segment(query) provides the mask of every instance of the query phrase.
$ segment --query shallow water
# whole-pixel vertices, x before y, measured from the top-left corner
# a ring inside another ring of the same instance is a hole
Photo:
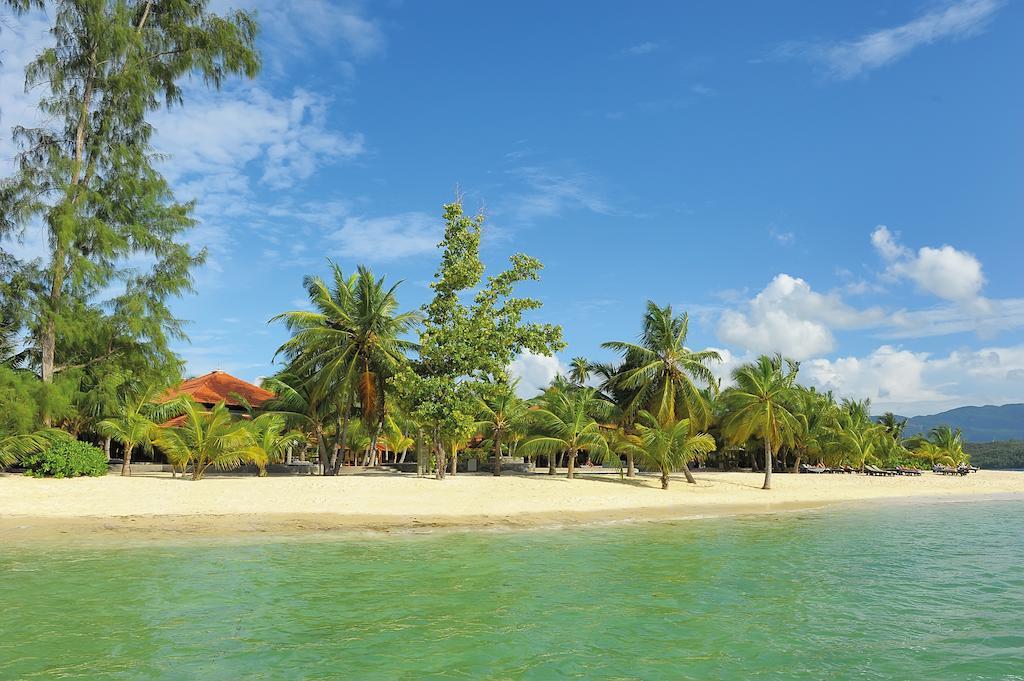
[[[416,679],[420,678],[585,679],[1022,679],[1024,668],[1024,501],[990,501],[849,508],[738,518],[554,530],[267,541],[59,548],[39,544],[0,548],[0,679]]]

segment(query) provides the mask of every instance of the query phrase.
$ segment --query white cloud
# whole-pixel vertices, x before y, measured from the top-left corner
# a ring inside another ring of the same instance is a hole
[[[883,345],[865,357],[841,357],[833,360],[817,358],[801,364],[801,379],[824,390],[831,390],[839,397],[871,398],[874,412],[890,410],[908,416],[931,413],[967,404],[1002,404],[1021,401],[1024,396],[1024,346],[956,350],[945,356],[935,356],[926,352],[914,352],[897,346]]]
[[[567,370],[556,356],[537,355],[529,351],[524,351],[509,365],[508,370],[511,378],[518,379],[517,394],[524,398],[532,398],[548,386],[553,379],[559,374],[566,374]]]
[[[723,342],[755,352],[780,352],[795,359],[804,359],[832,351],[836,343],[831,328],[847,329],[866,328],[880,323],[886,315],[879,307],[859,310],[844,303],[839,295],[833,292],[824,294],[814,291],[805,280],[780,273],[741,310],[727,310],[719,317],[718,336]]]
[[[784,45],[780,51],[783,56],[803,56],[821,64],[831,76],[840,79],[850,79],[899,60],[917,48],[943,40],[953,40],[971,37],[982,31],[1003,3],[1002,0],[962,0],[944,3],[937,8],[902,25],[873,31],[851,40],[827,43]]]
[[[984,304],[979,299],[985,281],[980,261],[972,254],[944,245],[938,248],[921,247],[916,254],[898,243],[885,225],[879,225],[871,235],[872,243],[888,264],[887,273],[893,278],[911,280],[922,290],[947,300],[963,303]]]
[[[503,203],[503,214],[511,215],[518,222],[529,223],[539,218],[558,216],[569,210],[584,210],[599,214],[610,215],[613,211],[607,200],[595,189],[595,179],[584,172],[559,173],[540,166],[530,166],[517,169],[512,172],[526,183],[526,190],[515,194]]]
[[[386,49],[386,37],[376,21],[366,17],[357,3],[337,3],[326,0],[216,0],[210,5],[213,12],[224,13],[234,8],[256,11],[262,32],[271,39],[267,41],[275,52],[275,56],[292,59],[309,53],[309,42],[322,50],[344,48],[356,59],[365,59],[381,53]]]
[[[659,50],[662,47],[658,42],[646,41],[622,49],[618,54],[625,56],[642,56],[647,55]]]
[[[795,243],[796,236],[794,232],[780,230],[773,225],[769,227],[769,235],[780,244],[784,246],[789,246]]]
[[[387,261],[436,252],[443,235],[442,224],[439,218],[420,212],[411,212],[392,216],[370,217],[360,217],[354,216],[345,218],[342,227],[328,237],[338,244],[338,254],[354,259],[374,261]]]

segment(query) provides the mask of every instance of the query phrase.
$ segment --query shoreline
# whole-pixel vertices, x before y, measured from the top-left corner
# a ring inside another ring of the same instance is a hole
[[[332,478],[294,478],[214,477],[195,483],[156,473],[126,478],[115,476],[59,480],[0,475],[0,543],[52,540],[86,542],[102,538],[183,541],[207,539],[319,536],[327,534],[416,534],[443,531],[485,531],[539,529],[768,514],[853,504],[1024,498],[1024,472],[981,471],[962,478],[926,474],[918,478],[878,478],[856,475],[778,475],[770,492],[759,489],[763,474],[698,471],[695,487],[674,476],[669,491],[661,490],[654,475],[622,480],[616,472],[586,472],[575,480],[538,474],[501,476],[461,474],[443,481],[391,473],[373,473]]]

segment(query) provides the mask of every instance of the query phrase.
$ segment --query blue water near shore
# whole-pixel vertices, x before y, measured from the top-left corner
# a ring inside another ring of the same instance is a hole
[[[57,547],[31,544],[0,548],[0,679],[555,679],[1024,679],[1024,501],[912,504],[654,524],[632,524],[553,530],[288,540]]]

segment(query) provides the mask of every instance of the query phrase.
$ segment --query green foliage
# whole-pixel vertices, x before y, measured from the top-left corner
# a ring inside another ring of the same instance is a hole
[[[707,454],[715,449],[715,439],[707,433],[691,434],[689,421],[684,419],[672,424],[665,424],[647,412],[641,412],[637,429],[640,442],[640,451],[642,462],[661,471],[661,487],[668,490],[670,473],[683,468],[689,479],[688,463],[694,460],[703,461]]]
[[[186,419],[182,425],[163,429],[155,443],[167,456],[171,463],[183,470],[191,466],[193,480],[199,481],[211,467],[226,470],[235,468],[244,463],[253,463],[262,468],[268,463],[269,453],[259,446],[246,424],[234,418],[222,401],[208,411],[190,399],[182,404],[182,412]]]
[[[0,183],[0,237],[19,237],[33,220],[43,224],[49,249],[43,268],[36,263],[18,263],[17,274],[27,282],[25,313],[15,321],[31,342],[29,361],[47,384],[59,373],[126,356],[172,358],[167,339],[182,336],[180,322],[172,316],[166,301],[191,289],[190,270],[204,258],[179,240],[193,225],[192,204],[177,202],[168,183],[155,168],[150,117],[155,110],[183,103],[180,79],[194,74],[216,88],[233,73],[253,77],[260,66],[254,45],[257,27],[252,15],[236,11],[223,18],[207,11],[207,0],[88,2],[55,0],[51,5],[53,43],[26,67],[26,90],[40,94],[39,108],[46,116],[41,128],[14,128],[14,140],[19,149],[13,175]],[[154,263],[148,268],[127,267],[125,261],[142,253]],[[36,3],[9,0],[7,4],[21,11]]]
[[[671,306],[660,307],[648,300],[640,340],[636,343],[614,341],[603,343],[602,347],[620,352],[623,358],[622,365],[610,373],[604,385],[605,389],[620,396],[619,403],[627,418],[646,410],[664,424],[672,424],[686,417],[693,427],[699,429],[707,428],[711,419],[710,405],[701,392],[698,384],[709,386],[717,385],[709,367],[710,363],[722,361],[719,353],[712,350],[692,351],[685,346],[688,330],[688,314],[675,315]]]
[[[444,205],[445,235],[440,246],[443,250],[441,264],[431,285],[435,297],[423,308],[425,316],[420,337],[420,357],[416,365],[395,377],[392,382],[414,407],[413,416],[430,428],[433,442],[439,448],[443,440],[458,440],[472,433],[478,404],[474,384],[479,382],[508,383],[507,367],[522,350],[548,355],[564,347],[560,327],[523,321],[523,315],[542,306],[538,300],[512,296],[516,284],[538,279],[542,263],[521,253],[510,256],[510,268],[489,279],[482,288],[477,288],[483,279],[484,267],[478,255],[484,216],[464,216],[461,201]],[[472,305],[464,304],[460,296],[475,289]],[[443,476],[443,451],[438,449],[438,478]]]
[[[79,441],[66,434],[62,433],[57,436],[50,436],[46,447],[38,451],[22,456],[21,463],[26,469],[26,474],[35,477],[51,476],[58,478],[85,476],[101,476],[107,473],[107,458],[102,450],[87,443]]]
[[[592,388],[575,388],[569,391],[553,390],[546,393],[529,413],[534,434],[524,441],[519,450],[528,455],[543,455],[551,457],[568,452],[568,478],[574,478],[575,456],[582,451],[587,451],[595,461],[602,462],[610,453],[607,440],[603,437],[598,419],[604,421],[612,409],[612,405],[599,397]]]
[[[991,469],[1024,469],[1024,441],[1018,440],[986,442],[964,442],[964,449],[970,455],[970,459],[973,464],[982,468]]]

